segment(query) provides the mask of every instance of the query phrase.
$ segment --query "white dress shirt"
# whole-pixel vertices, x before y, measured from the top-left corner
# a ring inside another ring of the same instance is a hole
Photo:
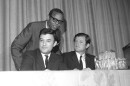
[[[80,55],[80,54],[76,52],[77,57],[80,64],[80,56],[82,56],[82,60],[81,58],[83,65],[83,69],[86,68],[86,63],[85,58],[85,54]]]
[[[41,53],[44,63],[44,64],[46,68],[45,59],[46,61],[46,56],[44,55],[48,55],[48,62],[49,60],[51,52],[50,54],[45,54]]]

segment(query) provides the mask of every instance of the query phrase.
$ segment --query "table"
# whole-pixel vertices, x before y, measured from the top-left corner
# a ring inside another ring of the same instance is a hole
[[[130,86],[130,70],[84,70],[80,71],[76,70],[71,70],[73,71],[0,71],[0,86]]]

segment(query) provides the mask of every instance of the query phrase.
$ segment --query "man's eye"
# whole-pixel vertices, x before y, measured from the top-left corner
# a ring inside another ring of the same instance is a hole
[[[40,40],[41,43],[43,40]]]
[[[51,40],[47,40],[47,42],[51,42]]]

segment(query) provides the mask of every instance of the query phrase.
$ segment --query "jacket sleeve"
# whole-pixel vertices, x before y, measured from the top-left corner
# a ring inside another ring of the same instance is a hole
[[[95,70],[95,64],[94,57],[91,62],[91,66],[92,64],[91,69],[94,70]]]
[[[11,47],[11,51],[12,57],[13,58],[16,69],[19,70],[19,69],[21,65],[22,57],[22,53],[28,43],[31,38],[32,34],[32,30],[30,29],[32,29],[31,24],[30,22],[22,31],[14,40],[12,43]]]
[[[60,55],[62,53],[60,49],[61,43],[61,39],[62,35],[61,37],[61,32],[58,28],[56,31],[56,38],[57,44],[54,48],[53,46],[52,52],[55,53],[59,54]]]
[[[34,57],[33,59],[33,57],[34,55],[28,52],[26,52],[23,54],[23,58],[20,69],[22,71],[29,70],[33,70]]]
[[[63,58],[61,55],[60,59],[59,70],[68,70],[67,65],[64,63]]]
[[[95,56],[93,55],[88,54],[89,59],[90,57],[90,61],[89,65],[92,70],[95,70],[95,60],[94,62]]]

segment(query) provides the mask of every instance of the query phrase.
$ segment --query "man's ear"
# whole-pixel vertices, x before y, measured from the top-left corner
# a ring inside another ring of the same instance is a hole
[[[89,42],[86,46],[86,49],[88,49],[90,45]]]
[[[55,47],[57,45],[57,41],[55,41],[53,47]]]

